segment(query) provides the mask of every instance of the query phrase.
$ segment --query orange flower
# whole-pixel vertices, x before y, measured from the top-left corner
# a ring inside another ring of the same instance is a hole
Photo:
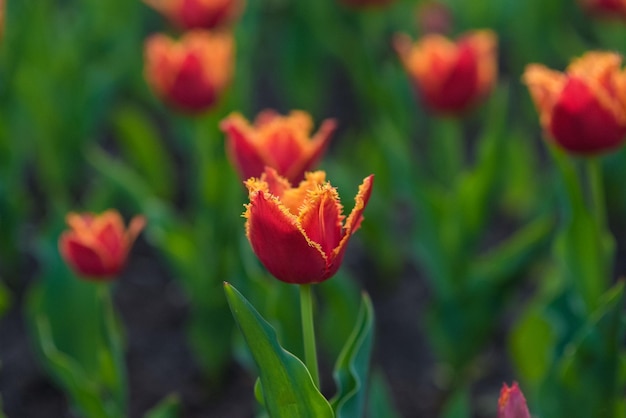
[[[369,200],[373,183],[373,174],[364,179],[356,196],[354,209],[347,218],[341,213],[343,209],[337,191],[325,179],[325,171],[308,172],[298,187],[293,188],[285,178],[279,176],[274,169],[267,168],[260,179],[252,178],[245,182],[249,192],[250,203],[245,206],[246,233],[254,251],[267,270],[278,279],[286,283],[305,284],[322,282],[335,274],[340,267],[349,238],[359,227],[363,218],[362,213]]]
[[[581,5],[591,14],[601,17],[626,19],[626,0],[580,0]]]
[[[67,214],[66,221],[70,229],[61,235],[59,241],[60,252],[65,261],[78,274],[86,279],[109,280],[117,276],[125,264],[129,252],[136,238],[145,225],[145,219],[142,215],[133,218],[127,231],[119,213],[115,210],[109,210],[99,215],[88,213],[79,214],[73,213]]]
[[[527,67],[522,79],[527,84],[539,114],[541,125],[551,138],[564,149],[574,154],[596,154],[613,149],[621,145],[626,134],[626,73],[621,70],[621,58],[618,54],[603,52],[589,52],[570,64],[565,73],[551,70],[542,65],[532,64]]]
[[[293,184],[298,183],[304,178],[304,173],[313,169],[321,158],[327,147],[330,137],[336,126],[335,121],[328,119],[323,122],[318,132],[311,138],[313,123],[309,114],[302,111],[293,111],[287,116],[282,116],[271,110],[265,110],[258,115],[253,126],[238,113],[233,113],[221,122],[220,128],[228,135],[227,148],[231,160],[243,180],[259,176],[263,173],[265,165],[271,167]]]
[[[144,2],[166,17],[177,26],[185,30],[196,29],[211,29],[229,24],[235,20],[240,14],[243,9],[244,4],[244,0],[144,0]]]
[[[179,41],[175,41],[162,34],[153,35],[145,43],[145,77],[155,93],[170,105],[183,111],[194,113],[203,111],[214,105],[230,80],[233,70],[234,41],[232,35],[227,33],[213,33],[199,30],[186,33]]]
[[[527,407],[526,401],[523,394],[519,388],[517,383],[515,381],[511,387],[509,387],[504,383],[501,391],[498,403],[498,418],[530,418],[530,414]]]
[[[405,68],[427,106],[436,112],[449,113],[458,113],[465,110],[488,93],[495,83],[497,76],[497,36],[489,30],[469,32],[454,42],[438,34],[428,34],[413,44],[407,35],[398,35],[393,42]]]

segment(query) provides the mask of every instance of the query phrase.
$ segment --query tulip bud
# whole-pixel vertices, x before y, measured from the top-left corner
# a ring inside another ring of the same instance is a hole
[[[308,173],[298,187],[292,187],[286,179],[279,176],[274,169],[267,168],[260,178],[252,178],[245,182],[249,192],[250,203],[245,206],[246,234],[256,255],[271,274],[283,282],[298,284],[308,284],[321,282],[333,276],[340,267],[349,238],[359,227],[363,218],[362,213],[370,198],[373,181],[373,176],[366,177],[360,187],[355,200],[355,206],[347,219],[342,212],[343,208],[336,190],[325,180],[325,172],[319,171]]]
[[[184,30],[199,29],[212,29],[228,25],[234,21],[240,14],[244,6],[244,0],[144,0],[144,2],[166,17],[177,26]]]
[[[308,113],[301,111],[293,111],[287,116],[282,116],[271,110],[265,110],[258,115],[252,126],[239,114],[235,112],[222,121],[220,126],[227,136],[227,150],[231,161],[239,173],[242,180],[260,176],[266,166],[274,168],[280,176],[285,177],[291,184],[296,184],[304,179],[304,173],[313,169],[319,161],[326,149],[336,125],[334,121],[329,119],[325,120],[316,134],[311,136],[313,125],[312,119]]]
[[[532,98],[538,111],[541,125],[550,138],[568,152],[581,155],[594,155],[615,149],[623,143],[626,132],[626,73],[620,68],[622,59],[618,54],[605,52],[589,52],[570,64],[564,73],[551,70],[540,64],[530,64],[524,72],[523,81],[528,86]]]
[[[504,383],[501,391],[498,403],[498,418],[531,418],[527,406],[526,401],[523,394],[519,388],[518,384],[515,381],[511,387],[509,387]]]
[[[481,99],[492,89],[497,77],[497,37],[491,30],[469,32],[454,42],[438,34],[427,34],[414,44],[407,35],[396,35],[394,45],[407,72],[428,108],[436,112],[454,114],[464,111]]]
[[[145,217],[136,215],[132,220],[127,230],[119,213],[115,210],[109,210],[99,215],[88,213],[79,214],[73,213],[67,214],[66,221],[71,230],[63,232],[59,240],[59,250],[64,260],[77,274],[86,279],[101,280],[105,281],[115,278],[124,266],[129,252],[136,238],[145,225]]]
[[[232,76],[233,70],[234,41],[232,35],[228,33],[214,33],[203,31],[191,31],[184,35],[179,41],[175,41],[164,35],[159,34],[151,36],[145,43],[145,77],[155,94],[167,103],[183,112],[196,113],[205,111],[214,105],[226,87]]]

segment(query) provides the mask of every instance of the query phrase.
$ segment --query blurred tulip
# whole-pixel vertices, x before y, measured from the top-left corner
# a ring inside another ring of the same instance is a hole
[[[595,15],[600,17],[622,19],[626,19],[626,0],[580,0],[582,7],[590,14]]]
[[[497,76],[497,38],[495,33],[489,30],[469,32],[454,42],[438,34],[428,34],[413,44],[409,37],[405,35],[395,36],[394,45],[406,70],[423,99],[427,107],[436,112],[447,113],[461,113],[486,95],[494,86]]]
[[[60,252],[65,261],[77,274],[86,279],[110,280],[116,277],[124,266],[129,252],[136,238],[145,225],[145,219],[142,215],[134,217],[127,230],[119,213],[115,210],[109,210],[99,215],[87,213],[80,214],[74,213],[67,214],[66,221],[70,229],[61,235],[59,241]]]
[[[511,387],[509,387],[504,383],[501,391],[498,403],[498,418],[531,418],[527,406],[526,401],[523,394],[519,388],[518,384],[515,381]]]
[[[218,99],[230,80],[233,72],[234,48],[234,41],[232,35],[228,33],[213,33],[205,31],[193,31],[186,33],[178,42],[162,34],[153,35],[145,43],[145,77],[155,94],[172,106],[185,112],[194,113],[202,112],[213,106]]]
[[[271,110],[267,110],[260,113],[255,120],[254,125],[250,125],[247,120],[237,113],[232,114],[222,121],[221,128],[227,135],[227,149],[231,160],[243,180],[253,177],[259,177],[263,172],[265,166],[274,168],[280,176],[285,177],[291,184],[296,184],[304,179],[304,173],[313,169],[321,158],[327,147],[332,133],[336,126],[335,121],[328,119],[323,122],[318,132],[311,137],[313,122],[309,114],[302,111],[293,111],[287,116],[282,116]]]
[[[244,6],[244,0],[144,0],[144,2],[166,17],[177,26],[185,30],[196,29],[211,29],[227,25],[233,22],[240,14]]]
[[[540,64],[528,64],[522,79],[528,86],[532,98],[538,111],[542,127],[555,142],[567,151],[575,154],[590,155],[600,153],[614,149],[622,144],[626,133],[626,73],[620,69],[622,59],[618,54],[605,52],[588,52],[580,58],[573,61],[568,67],[565,73],[551,70]]]
[[[322,282],[335,274],[340,267],[349,238],[359,227],[363,218],[362,213],[369,200],[373,183],[373,174],[366,178],[360,186],[352,212],[346,219],[342,212],[342,206],[336,189],[326,182],[324,171],[309,172],[299,186],[294,188],[272,168],[267,168],[260,179],[252,178],[245,182],[248,189],[250,202],[246,207],[244,215],[246,219],[246,233],[254,251],[267,270],[278,279],[286,283],[305,284]]]

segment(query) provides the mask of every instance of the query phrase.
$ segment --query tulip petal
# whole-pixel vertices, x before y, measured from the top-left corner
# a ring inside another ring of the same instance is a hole
[[[610,149],[620,145],[622,139],[626,133],[626,127],[619,125],[612,112],[604,107],[600,101],[593,93],[584,81],[574,77],[570,77],[562,92],[559,100],[554,108],[550,125],[550,131],[557,142],[569,151],[576,153],[592,153]]]
[[[250,196],[250,202],[244,215],[247,219],[246,226],[246,234],[257,256],[270,273],[280,280],[289,283],[312,283],[322,281],[326,270],[326,257],[319,245],[309,240],[297,221],[296,217],[290,213],[288,209],[282,205],[277,198],[262,191],[258,191]]]
[[[540,121],[544,129],[549,129],[551,115],[555,105],[566,83],[566,79],[565,75],[559,72],[551,70],[542,65],[536,64],[531,64],[526,67],[522,80],[528,86],[530,94],[539,113]]]
[[[332,258],[332,251],[340,244],[342,237],[342,225],[344,217],[342,214],[343,209],[338,196],[336,189],[327,184],[322,188],[310,192],[307,200],[306,207],[300,212],[299,219],[301,225],[309,239],[316,243],[320,244],[322,250],[328,258]]]
[[[253,177],[258,177],[263,171],[267,163],[263,160],[255,142],[252,137],[255,133],[251,131],[247,122],[240,114],[233,114],[221,122],[220,127],[223,132],[225,132],[228,138],[227,145],[227,150],[229,157],[244,180]]]
[[[93,248],[85,245],[76,239],[76,236],[71,232],[66,232],[61,235],[59,243],[60,251],[63,257],[71,266],[75,270],[81,275],[93,278],[106,277],[117,274],[117,271],[111,271],[110,267],[105,262],[101,254]]]
[[[333,133],[338,125],[334,119],[328,119],[323,122],[318,131],[313,137],[308,150],[307,155],[303,160],[301,166],[294,165],[290,171],[290,176],[295,177],[297,173],[304,173],[313,169],[319,162],[326,151]]]

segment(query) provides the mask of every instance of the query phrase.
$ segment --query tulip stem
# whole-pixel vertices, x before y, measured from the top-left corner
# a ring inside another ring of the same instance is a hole
[[[305,357],[305,363],[309,371],[316,386],[319,388],[319,376],[314,327],[312,299],[312,288],[310,284],[300,285],[301,314],[303,337]]]
[[[605,196],[603,185],[602,167],[600,159],[596,157],[593,157],[588,159],[587,170],[592,203],[592,212],[603,234],[607,226]]]

